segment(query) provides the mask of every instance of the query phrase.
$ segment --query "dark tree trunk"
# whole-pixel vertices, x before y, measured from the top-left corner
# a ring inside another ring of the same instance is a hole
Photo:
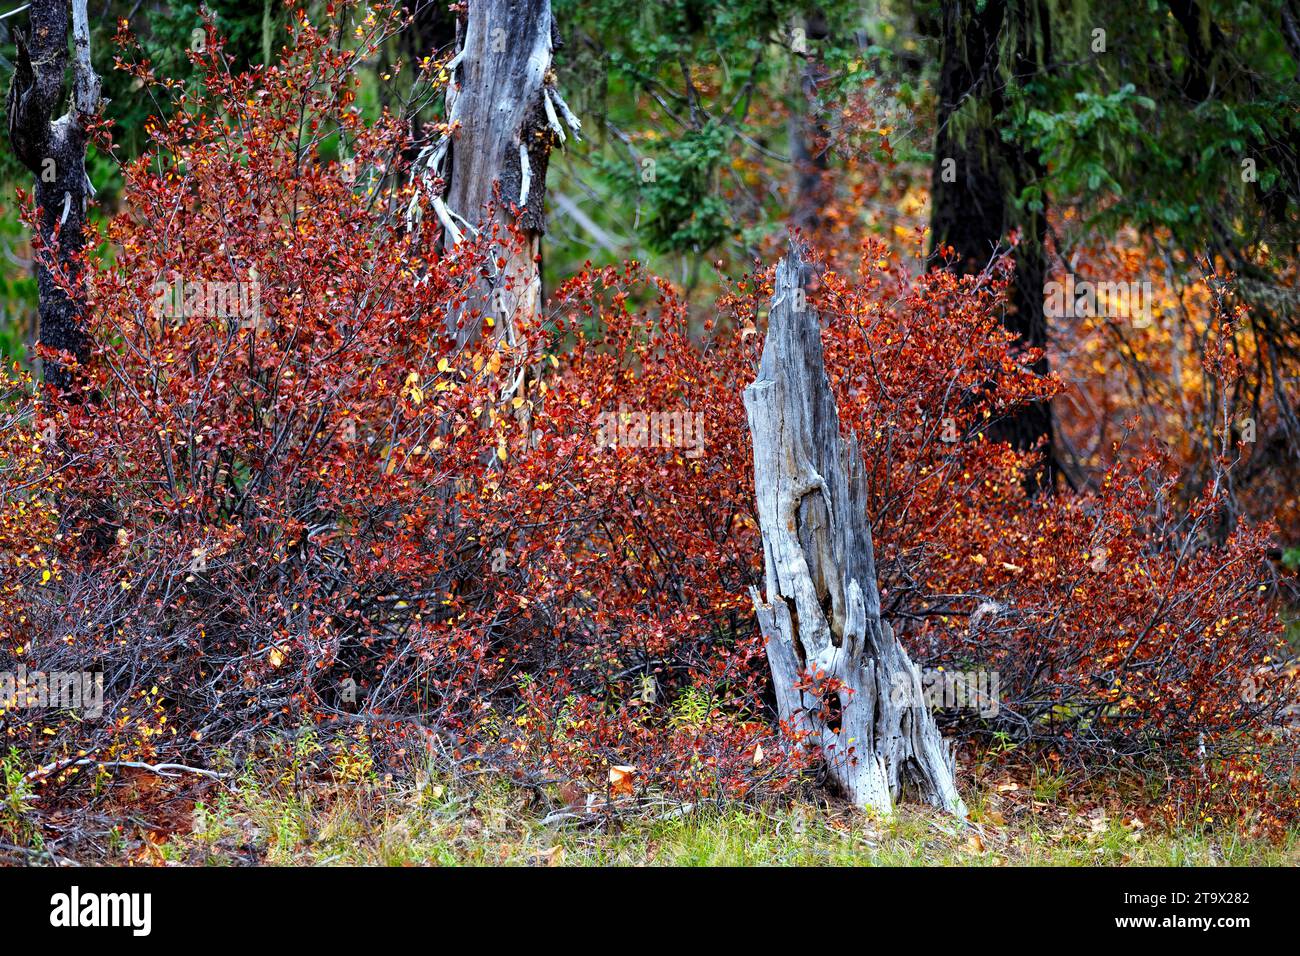
[[[1210,95],[1210,79],[1215,72],[1215,61],[1220,53],[1227,47],[1227,42],[1222,33],[1194,0],[1169,0],[1168,5],[1170,11],[1182,29],[1186,38],[1188,55],[1182,80],[1184,94],[1193,102],[1201,102]]]
[[[829,137],[818,89],[825,78],[826,70],[817,53],[811,48],[801,53],[804,63],[798,74],[798,84],[788,124],[792,161],[795,173],[795,185],[790,221],[791,225],[806,233],[814,231],[821,225],[821,214],[827,198],[826,176],[829,166],[827,152]],[[802,19],[803,39],[808,42],[823,40],[828,36],[827,21],[821,11],[816,10]]]
[[[955,114],[969,102],[996,120],[1002,109],[1002,94],[999,75],[999,39],[1005,16],[1005,0],[991,0],[979,11],[969,1],[943,5],[935,162],[932,178],[932,248],[947,245],[953,247],[957,268],[966,273],[979,273],[991,260],[1001,240],[1007,219],[1005,192],[1000,173],[999,133],[991,121],[959,127]]]
[[[100,84],[91,66],[86,0],[72,0],[70,17],[68,0],[33,0],[28,33],[15,32],[17,55],[7,102],[10,143],[17,158],[35,174],[38,239],[43,252],[36,259],[41,345],[70,354],[80,363],[88,358],[88,344],[80,318],[84,304],[76,290],[71,297],[60,285],[51,264],[67,277],[70,289],[79,290],[82,274],[77,259],[85,243],[85,227],[90,187],[85,168],[86,123],[98,109]],[[70,22],[76,46],[73,92],[66,115],[53,118],[63,94]],[[45,380],[57,388],[68,389],[76,378],[63,360],[51,358],[44,363]]]
[[[1045,348],[1048,340],[1043,291],[1047,270],[1044,212],[1017,209],[1020,191],[1042,175],[1041,160],[1016,143],[1003,142],[1000,128],[1004,119],[1006,73],[1017,83],[1025,83],[1048,57],[1046,8],[1032,0],[990,0],[981,8],[964,1],[943,6],[938,125],[932,181],[932,253],[945,245],[953,248],[953,267],[964,274],[979,274],[1015,229],[1021,238],[1015,252],[1016,276],[1003,324],[1016,335],[1018,349]],[[991,426],[989,436],[1021,450],[1042,449],[1042,462],[1026,479],[1030,493],[1054,487],[1058,470],[1052,448],[1053,418],[1049,402],[1030,404]],[[1012,29],[1017,40],[1011,63],[1002,67],[1002,36]],[[1047,374],[1048,364],[1045,356],[1030,365],[1036,373]],[[975,116],[975,122],[961,122],[958,112]]]
[[[1019,242],[1015,251],[1015,283],[1004,325],[1017,336],[1018,346],[1027,349],[1046,349],[1048,341],[1044,288],[1048,276],[1046,198],[1041,209],[1018,208],[1016,199],[1024,189],[1042,180],[1046,173],[1040,154],[1015,142],[1001,141],[1011,192],[1008,202],[1009,225],[1019,229]],[[994,425],[991,436],[1020,450],[1043,449],[1041,465],[1027,476],[1028,491],[1053,490],[1060,472],[1053,448],[1054,425],[1050,402],[1034,403]],[[1016,43],[1011,69],[1014,84],[1028,86],[1043,66],[1051,62],[1049,15],[1044,0],[1013,0],[1008,15],[1014,18]],[[1046,376],[1050,367],[1045,355],[1029,365],[1035,373]]]

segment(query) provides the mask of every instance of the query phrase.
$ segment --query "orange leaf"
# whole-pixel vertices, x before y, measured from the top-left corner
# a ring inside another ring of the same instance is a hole
[[[632,766],[611,766],[609,772],[609,781],[611,793],[616,796],[633,794],[633,778],[636,772],[636,768]]]

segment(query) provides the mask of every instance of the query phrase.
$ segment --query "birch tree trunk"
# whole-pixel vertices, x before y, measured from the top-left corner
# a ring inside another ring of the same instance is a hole
[[[772,674],[781,719],[801,747],[820,747],[833,780],[854,803],[887,814],[905,792],[962,817],[967,811],[955,787],[953,750],[941,736],[923,698],[920,673],[881,616],[871,531],[866,514],[866,477],[855,436],[842,440],[836,404],[825,373],[818,318],[805,299],[806,266],[802,244],[795,240],[778,268],[759,376],[745,391],[744,399],[753,441],[755,490],[764,550],[766,596],[752,592]]]
[[[81,271],[76,259],[84,244],[88,198],[94,194],[85,170],[86,124],[100,107],[100,82],[91,65],[89,25],[85,0],[33,0],[27,34],[15,31],[16,61],[7,101],[9,138],[16,157],[36,176],[35,194],[40,242],[77,289]],[[85,304],[67,295],[47,261],[39,257],[35,268],[39,297],[40,341],[51,348],[72,354],[80,362],[87,358],[88,345],[79,315]],[[63,96],[70,20],[74,41],[73,94],[66,114],[56,119],[53,114]],[[69,388],[73,378],[63,362],[47,361],[44,367],[46,381],[58,388]]]

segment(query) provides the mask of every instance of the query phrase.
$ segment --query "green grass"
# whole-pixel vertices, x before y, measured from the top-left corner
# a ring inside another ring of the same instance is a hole
[[[455,780],[430,770],[405,783],[378,775],[366,746],[322,742],[309,731],[234,769],[221,753],[211,766],[231,774],[219,783],[200,777],[163,778],[140,770],[103,772],[62,793],[67,804],[50,805],[23,787],[15,754],[0,762],[0,862],[63,862],[150,865],[188,865],[835,866],[1122,866],[1300,865],[1300,829],[1273,840],[1244,837],[1237,828],[1192,812],[1201,823],[1169,829],[1146,809],[1153,796],[1142,787],[1083,782],[1024,766],[1020,781],[1005,767],[972,770],[963,793],[971,810],[969,823],[926,808],[905,805],[887,819],[835,802],[809,787],[798,797],[763,806],[680,805],[652,792],[620,797],[616,812],[593,812],[563,805],[559,792],[531,793],[489,776]],[[43,822],[54,817],[62,822],[46,831]],[[604,793],[585,798],[603,804]]]
[[[524,808],[518,793],[502,786],[471,794],[442,784],[403,789],[363,781],[322,794],[287,794],[249,786],[247,778],[234,790],[196,807],[190,832],[178,832],[157,851],[163,861],[197,864],[346,865],[792,866],[1039,865],[1294,865],[1300,861],[1300,833],[1278,842],[1247,840],[1229,831],[1193,830],[1170,832],[1092,810],[1087,816],[1061,804],[996,825],[1001,813],[986,808],[995,795],[974,795],[972,823],[964,825],[940,814],[906,807],[885,821],[847,807],[798,802],[764,808],[644,807],[618,817],[546,824],[543,810]]]

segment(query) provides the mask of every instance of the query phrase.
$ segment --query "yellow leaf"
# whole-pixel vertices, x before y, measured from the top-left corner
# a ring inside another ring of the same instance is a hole
[[[546,850],[540,851],[534,854],[532,858],[537,861],[547,866],[559,866],[563,864],[564,858],[564,846],[558,844]]]

